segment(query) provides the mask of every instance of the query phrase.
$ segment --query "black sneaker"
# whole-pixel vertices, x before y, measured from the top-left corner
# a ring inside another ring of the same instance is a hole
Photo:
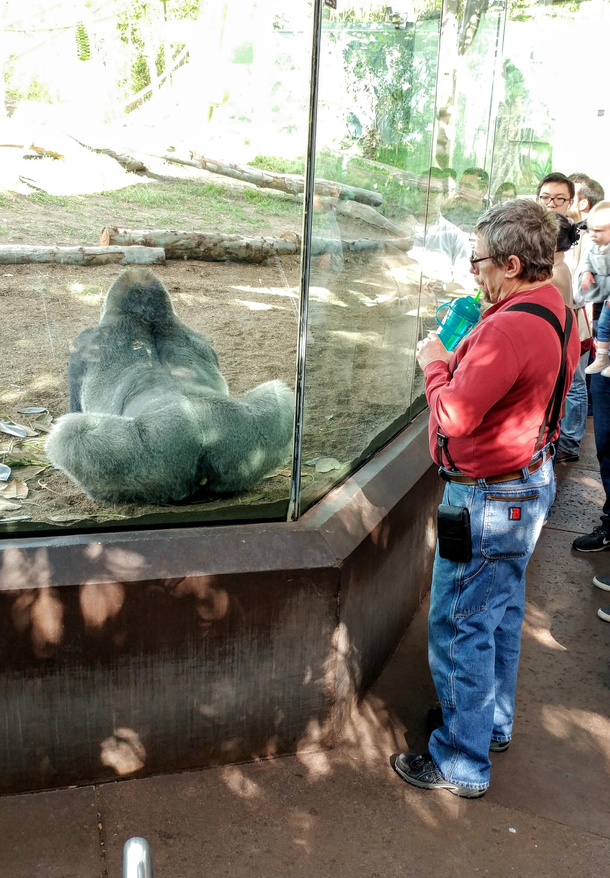
[[[601,575],[599,576],[594,576],[593,580],[593,584],[599,588],[603,590],[610,591],[610,576],[606,575]]]
[[[598,552],[610,549],[610,535],[602,525],[591,533],[582,536],[575,539],[572,544],[572,548],[580,552]]]
[[[492,739],[490,743],[489,751],[495,753],[499,753],[506,752],[511,744],[510,740],[506,741],[497,741]]]
[[[446,781],[443,777],[429,754],[417,754],[402,753],[392,757],[390,761],[393,768],[400,777],[408,783],[422,789],[445,789],[457,796],[468,798],[479,798],[485,794],[486,789],[471,789]]]
[[[598,609],[597,614],[600,618],[610,623],[610,606],[606,606]]]

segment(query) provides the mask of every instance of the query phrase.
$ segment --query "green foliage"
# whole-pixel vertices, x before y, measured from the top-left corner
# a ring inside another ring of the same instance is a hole
[[[6,98],[13,100],[26,100],[37,101],[45,103],[53,103],[53,98],[46,84],[41,82],[32,77],[26,89],[11,85],[6,85]]]
[[[138,54],[131,67],[131,78],[132,90],[134,94],[139,92],[148,86],[151,82],[150,72],[148,66],[145,56],[142,54]]]
[[[83,23],[79,22],[76,28],[75,36],[76,34],[77,55],[80,61],[89,61],[91,57],[89,38]]]
[[[423,171],[429,163],[431,127],[434,115],[434,98],[439,37],[437,20],[414,23],[410,22],[399,31],[392,26],[368,32],[366,38],[355,32],[347,44],[344,53],[349,91],[353,96],[354,115],[369,141],[367,155],[397,165],[404,163],[413,170]]]

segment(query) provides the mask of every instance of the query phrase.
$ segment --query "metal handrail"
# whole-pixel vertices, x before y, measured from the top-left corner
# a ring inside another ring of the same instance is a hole
[[[153,878],[152,862],[151,858],[150,847],[146,839],[142,837],[132,837],[125,842],[123,849],[123,878]]]

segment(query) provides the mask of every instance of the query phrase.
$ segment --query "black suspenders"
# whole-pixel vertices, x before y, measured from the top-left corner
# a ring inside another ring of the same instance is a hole
[[[566,381],[567,363],[567,350],[573,324],[574,317],[572,309],[566,305],[566,313],[565,328],[561,327],[560,321],[550,309],[534,303],[523,303],[510,306],[505,311],[520,311],[530,313],[540,317],[548,322],[555,330],[559,338],[561,349],[561,361],[554,389],[547,407],[534,449],[533,455],[539,450],[548,427],[548,436],[552,436],[555,432],[559,422]],[[440,463],[443,467],[443,452],[451,469],[456,470],[447,448],[448,439],[437,426],[437,443],[439,451]]]

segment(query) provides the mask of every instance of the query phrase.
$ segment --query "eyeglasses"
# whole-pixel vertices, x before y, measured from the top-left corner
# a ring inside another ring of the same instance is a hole
[[[562,206],[572,199],[561,196],[557,196],[541,195],[537,199],[546,206],[553,204],[557,206]]]
[[[491,256],[476,258],[474,251],[469,259],[470,265],[474,268],[476,264],[493,258]]]

